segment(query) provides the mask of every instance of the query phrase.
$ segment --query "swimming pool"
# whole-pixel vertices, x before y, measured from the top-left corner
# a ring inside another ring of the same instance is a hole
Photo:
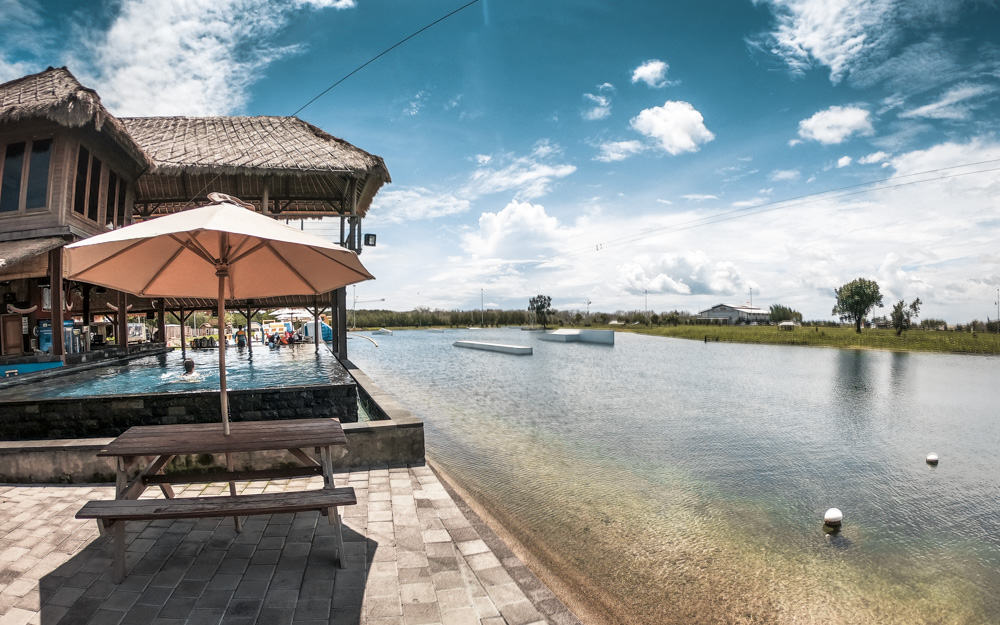
[[[183,358],[180,349],[164,354],[139,358],[124,364],[80,371],[46,379],[27,379],[1,390],[0,397],[4,401],[178,392],[202,390],[215,390],[219,388],[218,349],[187,349],[186,356],[195,362],[195,376],[183,376]],[[317,353],[313,344],[302,343],[270,350],[262,345],[253,350],[252,357],[248,349],[229,348],[227,352],[227,387],[231,390],[296,386],[335,383],[353,383],[351,378],[323,345]]]

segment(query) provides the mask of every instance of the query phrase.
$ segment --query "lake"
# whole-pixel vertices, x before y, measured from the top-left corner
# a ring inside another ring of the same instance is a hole
[[[542,342],[536,333],[507,329],[414,331],[350,342],[350,359],[425,421],[427,455],[479,501],[553,572],[579,587],[582,600],[612,621],[638,623],[1000,623],[1000,422],[1000,358],[701,342],[617,333],[615,346]],[[455,348],[451,342],[461,339],[532,345],[534,356],[515,356]],[[823,532],[822,515],[828,507],[843,509],[846,522],[838,535]],[[939,467],[928,466],[923,459],[932,450],[942,456]]]

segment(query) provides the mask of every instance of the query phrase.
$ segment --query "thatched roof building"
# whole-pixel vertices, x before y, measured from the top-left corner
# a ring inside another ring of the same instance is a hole
[[[147,167],[153,166],[151,162],[129,134],[121,122],[106,110],[96,92],[82,85],[66,67],[54,68],[50,67],[42,72],[25,76],[0,85],[0,124],[42,119],[53,122],[65,128],[78,128],[91,125],[94,130],[104,134],[136,161]]]
[[[134,117],[121,119],[129,133],[152,159],[153,167],[138,179],[137,216],[141,218],[174,212],[203,203],[208,191],[222,191],[254,204],[258,210],[275,216],[295,218],[350,214],[364,216],[375,194],[390,178],[384,160],[295,117],[260,116],[254,117]]]

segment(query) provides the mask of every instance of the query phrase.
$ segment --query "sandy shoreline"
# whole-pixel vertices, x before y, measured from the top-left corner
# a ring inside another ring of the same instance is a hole
[[[607,592],[591,583],[567,567],[554,566],[549,562],[558,562],[562,559],[539,544],[531,544],[517,537],[509,528],[507,523],[502,522],[492,510],[445,472],[439,464],[428,458],[427,463],[460,506],[464,504],[522,561],[584,625],[624,625],[629,622],[627,607],[614,600]],[[548,618],[546,611],[536,605]]]

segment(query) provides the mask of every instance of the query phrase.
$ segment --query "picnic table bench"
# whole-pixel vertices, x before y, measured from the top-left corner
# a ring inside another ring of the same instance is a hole
[[[332,466],[335,452],[346,449],[346,437],[335,419],[300,419],[277,421],[232,423],[230,435],[224,435],[221,424],[196,424],[132,427],[99,452],[97,456],[112,457],[116,460],[116,499],[89,502],[76,514],[77,518],[96,519],[102,533],[110,531],[113,541],[113,578],[117,584],[125,578],[125,521],[218,517],[232,517],[238,521],[239,516],[291,513],[316,510],[327,516],[335,530],[338,566],[343,567],[343,542],[338,507],[357,504],[353,488],[334,488]],[[235,482],[322,474],[325,487],[314,490],[240,495],[235,492]],[[299,466],[259,470],[234,470],[231,453],[276,450],[285,449],[300,462]],[[224,453],[227,461],[227,469],[196,473],[163,474],[163,470],[173,457],[181,454]],[[230,496],[175,498],[171,483],[229,482]],[[138,499],[149,485],[159,486],[166,499]],[[129,472],[143,458],[149,462],[130,479]],[[311,448],[315,457],[305,452]]]

